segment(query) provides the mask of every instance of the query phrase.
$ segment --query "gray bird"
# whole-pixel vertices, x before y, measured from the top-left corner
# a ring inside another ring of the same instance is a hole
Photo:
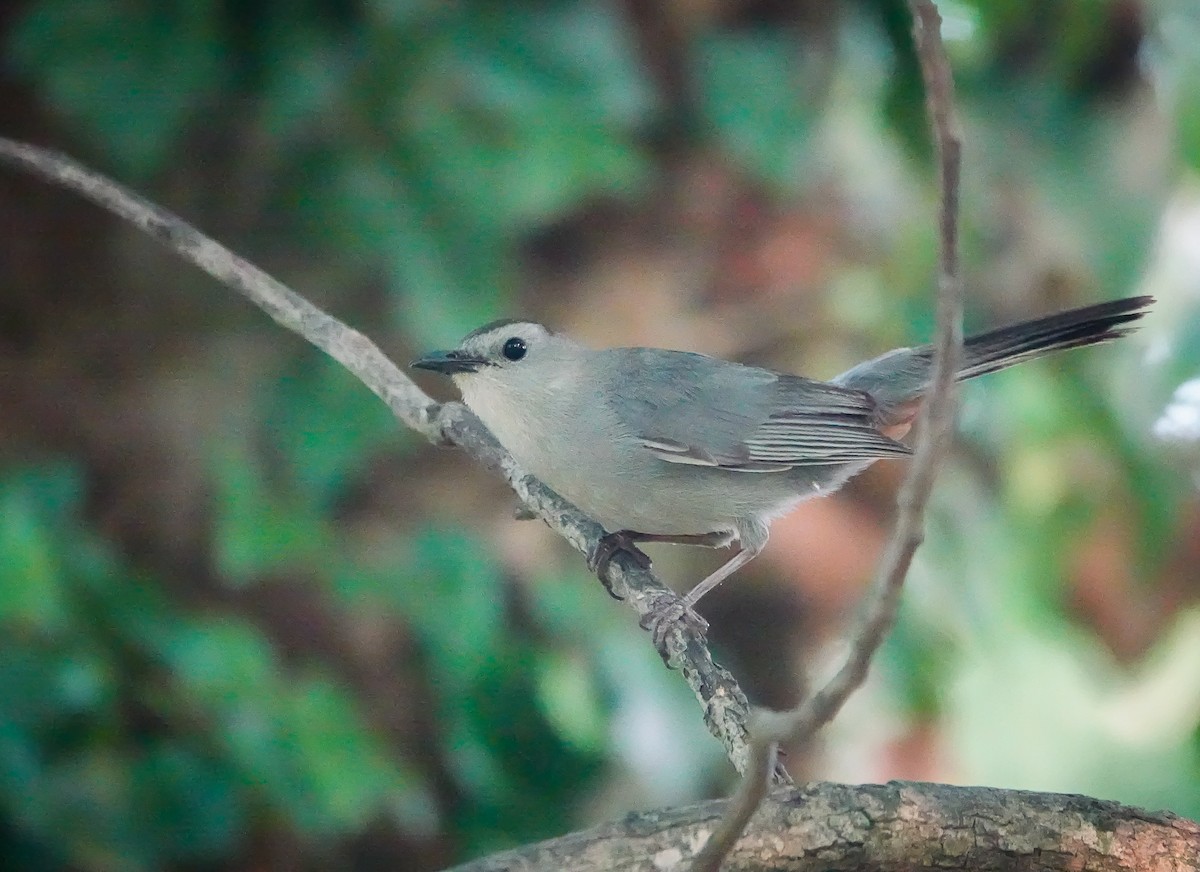
[[[741,550],[683,597],[687,608],[763,550],[771,521],[807,498],[832,492],[878,459],[907,456],[912,450],[899,440],[908,432],[931,380],[932,346],[898,349],[858,365],[828,382],[733,363],[697,353],[637,347],[593,350],[533,322],[501,319],[471,332],[453,350],[432,352],[411,365],[450,375],[468,405],[521,466],[610,531],[593,561],[602,566],[616,550],[644,541],[723,547],[738,541]],[[1096,344],[1125,335],[1154,299],[1143,296],[1083,307],[966,338],[958,380],[969,379],[1059,350]]]

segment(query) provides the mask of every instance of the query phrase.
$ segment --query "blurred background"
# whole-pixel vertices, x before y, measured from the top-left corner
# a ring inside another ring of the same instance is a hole
[[[77,197],[5,168],[0,174],[0,847],[4,868],[93,870],[430,869],[644,808],[721,794],[734,776],[680,676],[664,669],[647,636],[543,524],[512,521],[512,494],[464,457],[413,438],[355,379],[210,278]],[[497,316],[525,314],[593,343],[669,345],[826,378],[880,351],[930,338],[936,192],[919,78],[903,0],[430,1],[412,0],[11,0],[0,7],[0,134],[62,149],[172,209],[378,341],[399,363]],[[1200,817],[1200,5],[1188,0],[947,0],[941,4],[965,128],[964,249],[971,329],[1140,292],[1159,297],[1136,337],[986,377],[964,390],[958,450],[941,476],[899,624],[865,686],[816,745],[786,760],[796,778],[933,780],[1079,792]],[[839,639],[881,552],[904,463],[880,464],[835,497],[808,503],[776,525],[766,554],[704,602],[715,651],[760,705],[787,706],[837,662]],[[683,589],[723,559],[719,553],[652,547],[663,576]]]

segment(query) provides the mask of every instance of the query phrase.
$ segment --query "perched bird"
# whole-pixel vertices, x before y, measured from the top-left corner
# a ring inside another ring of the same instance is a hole
[[[697,353],[638,347],[593,350],[533,322],[501,319],[472,331],[454,349],[429,353],[411,365],[450,375],[467,404],[522,467],[609,530],[595,561],[603,565],[617,550],[644,541],[723,547],[738,541],[741,550],[683,597],[687,608],[763,550],[771,521],[806,499],[832,492],[877,460],[912,453],[899,439],[908,432],[932,377],[932,347],[900,348],[856,366],[828,382],[737,364]],[[957,378],[962,381],[1060,350],[1102,343],[1125,335],[1154,299],[1144,296],[1091,305],[967,337]]]

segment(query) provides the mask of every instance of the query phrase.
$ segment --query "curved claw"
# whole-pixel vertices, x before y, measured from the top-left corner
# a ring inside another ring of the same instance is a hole
[[[598,575],[609,595],[618,600],[624,599],[614,592],[608,573],[609,564],[617,553],[623,551],[630,555],[642,569],[648,569],[651,565],[650,559],[636,547],[638,534],[625,530],[607,534],[600,539],[595,550],[588,558],[587,562],[589,570]]]
[[[658,598],[639,622],[641,627],[651,632],[652,640],[665,665],[671,667],[670,659],[666,644],[668,635],[674,627],[681,623],[694,635],[704,638],[709,626],[707,621],[678,596],[671,595]]]
[[[606,570],[613,557],[620,551],[624,551],[634,558],[638,565],[644,569],[649,568],[651,564],[650,559],[635,546],[639,539],[638,534],[627,530],[622,530],[604,535],[599,541],[595,550],[588,558],[588,566],[591,571],[599,573]]]

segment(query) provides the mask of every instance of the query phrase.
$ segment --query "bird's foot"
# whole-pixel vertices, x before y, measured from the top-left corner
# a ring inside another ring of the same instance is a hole
[[[786,752],[782,749],[777,749],[777,758],[772,775],[774,784],[779,786],[786,785],[791,786],[794,782],[786,768],[782,758],[787,756]]]
[[[588,565],[590,570],[598,573],[606,569],[609,563],[618,552],[624,551],[631,555],[642,569],[648,569],[651,564],[650,559],[636,547],[636,543],[643,540],[642,534],[627,530],[621,530],[612,533],[608,533],[600,539],[596,548],[588,560]]]
[[[639,622],[640,626],[651,633],[653,643],[666,665],[670,668],[670,653],[667,648],[667,641],[671,631],[682,627],[685,631],[703,639],[708,629],[708,622],[701,616],[683,599],[672,593],[668,593],[657,597]]]
[[[600,539],[595,550],[588,558],[588,568],[599,577],[609,595],[618,600],[624,599],[614,592],[608,573],[609,565],[617,553],[623,551],[629,554],[641,569],[650,569],[651,560],[635,546],[640,534],[627,530],[622,530],[607,534]]]

